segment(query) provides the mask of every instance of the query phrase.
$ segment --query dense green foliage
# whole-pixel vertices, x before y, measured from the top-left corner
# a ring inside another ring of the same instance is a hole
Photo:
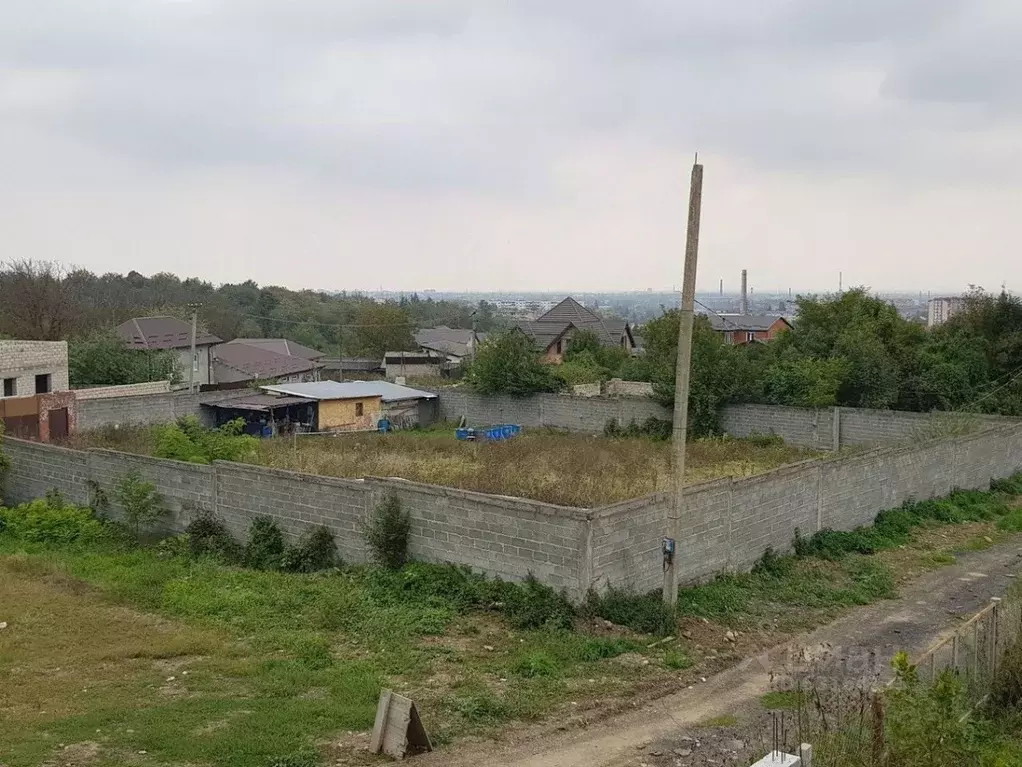
[[[962,764],[983,767],[1007,767],[1022,763],[1022,742],[1018,737],[1022,703],[1015,695],[999,696],[1000,690],[1009,689],[1022,668],[1022,645],[1016,644],[1007,654],[994,682],[994,694],[986,704],[976,707],[964,680],[947,670],[931,683],[923,681],[905,652],[898,653],[892,662],[896,682],[884,692],[883,747],[883,764],[889,767],[957,767]],[[810,716],[821,719],[819,736],[814,737],[813,763],[825,767],[874,767],[876,746],[873,716],[863,717],[864,707],[854,708],[865,696],[853,693],[844,697],[813,691],[803,695],[807,702],[800,704],[800,721],[806,722]],[[824,696],[828,705],[819,703]]]
[[[986,521],[1008,518],[1012,511],[1008,501],[1022,490],[1022,474],[1009,479],[991,483],[992,492],[958,490],[945,498],[914,502],[907,502],[898,508],[884,511],[878,514],[873,525],[859,527],[850,531],[820,530],[809,538],[804,538],[796,531],[794,549],[797,555],[836,559],[850,553],[869,554],[904,545],[915,528],[934,523],[945,524]]]
[[[75,543],[87,544],[102,539],[108,532],[102,522],[96,519],[91,509],[71,505],[54,496],[49,499],[40,499],[11,508],[0,507],[0,531],[27,541],[52,543],[65,545]]]
[[[623,348],[604,345],[593,331],[583,330],[575,333],[570,339],[562,364],[554,369],[554,374],[568,385],[603,382],[619,374],[631,358]]]
[[[804,407],[840,406],[923,411],[954,409],[1022,416],[1022,299],[1002,293],[999,297],[974,289],[967,298],[965,311],[932,330],[898,315],[894,307],[863,289],[853,289],[837,296],[800,298],[793,328],[768,344],[726,345],[704,320],[696,319],[693,342],[689,412],[690,431],[699,434],[715,431],[718,408],[733,402],[756,402]],[[653,381],[656,398],[667,406],[673,404],[679,312],[671,311],[641,327],[646,341],[646,358],[625,365],[632,378]]]
[[[216,460],[233,461],[242,461],[253,456],[258,445],[258,438],[243,434],[244,420],[239,418],[216,429],[205,428],[195,416],[186,416],[173,423],[156,428],[156,447],[153,455],[157,457],[202,464],[208,464]]]
[[[474,359],[466,372],[465,378],[468,384],[477,391],[484,394],[509,394],[515,396],[527,396],[535,393],[556,391],[563,387],[564,381],[557,377],[552,366],[541,363],[538,354],[531,341],[522,333],[515,331],[493,334],[479,346]]]
[[[174,351],[141,351],[127,348],[122,340],[110,330],[102,330],[85,337],[73,338],[68,344],[69,381],[72,387],[125,385],[153,381],[168,380],[178,383],[183,375],[178,366],[178,357]]]
[[[114,358],[105,342],[91,342],[122,322],[136,316],[170,315],[188,320],[191,304],[198,304],[200,327],[226,340],[241,337],[285,337],[328,354],[361,355],[381,358],[386,351],[414,350],[414,329],[441,325],[490,331],[501,324],[486,301],[475,307],[456,302],[425,300],[415,295],[383,303],[358,294],[331,294],[313,290],[296,291],[274,286],[260,286],[252,281],[216,287],[209,282],[162,273],[147,277],[137,273],[96,275],[83,269],[66,270],[56,263],[23,260],[0,264],[0,336],[34,340],[71,340],[70,358],[72,382],[78,385],[134,382],[149,363],[143,353],[133,366],[126,359]],[[155,371],[151,380],[167,377]]]

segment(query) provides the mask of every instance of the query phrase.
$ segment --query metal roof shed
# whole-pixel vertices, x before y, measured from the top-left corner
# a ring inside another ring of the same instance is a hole
[[[380,396],[385,403],[413,399],[437,399],[437,394],[383,381],[357,381],[345,382],[321,381],[305,383],[272,385],[261,387],[264,391],[292,396],[313,398],[318,401],[329,400],[352,399]]]

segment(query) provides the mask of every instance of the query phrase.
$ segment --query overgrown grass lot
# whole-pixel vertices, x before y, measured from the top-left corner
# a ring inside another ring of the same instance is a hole
[[[452,425],[388,434],[362,433],[333,436],[314,436],[253,441],[252,449],[241,460],[273,467],[326,476],[357,478],[368,476],[392,477],[489,493],[521,497],[568,506],[590,507],[641,497],[670,487],[670,442],[640,437],[604,437],[536,430],[502,443],[456,441]],[[790,446],[775,438],[764,437],[757,439],[708,438],[689,443],[686,460],[686,479],[689,484],[726,476],[744,477],[818,455],[813,451]],[[165,426],[146,429],[108,429],[76,436],[72,446],[106,448],[158,456],[159,437]]]
[[[365,751],[380,689],[389,686],[417,700],[438,748],[467,735],[493,734],[509,724],[548,720],[572,726],[642,696],[677,689],[850,607],[893,596],[900,574],[947,565],[979,535],[983,541],[1022,530],[1022,478],[996,483],[991,492],[959,492],[945,499],[911,504],[880,514],[875,525],[847,534],[826,532],[798,540],[796,555],[765,554],[753,573],[724,575],[705,585],[681,590],[677,611],[664,608],[658,594],[636,595],[611,591],[575,607],[541,583],[509,584],[483,578],[458,567],[387,560],[391,567],[337,562],[328,535],[315,534],[300,546],[286,546],[269,520],[254,520],[249,541],[231,541],[213,518],[193,522],[188,535],[144,546],[123,526],[97,518],[92,510],[68,505],[57,496],[0,511],[0,660],[0,762],[11,767],[35,765],[225,765],[239,767],[302,766],[371,760]],[[933,536],[953,531],[943,545]],[[400,508],[389,508],[400,527]]]

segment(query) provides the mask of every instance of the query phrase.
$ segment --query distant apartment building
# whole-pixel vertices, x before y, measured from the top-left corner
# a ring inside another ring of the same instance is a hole
[[[963,311],[966,305],[966,300],[961,297],[937,297],[929,300],[928,304],[927,321],[927,327],[934,327],[944,323],[951,317]]]
[[[512,299],[500,299],[490,303],[497,313],[510,318],[527,320],[535,319],[555,306],[555,302],[546,300]]]

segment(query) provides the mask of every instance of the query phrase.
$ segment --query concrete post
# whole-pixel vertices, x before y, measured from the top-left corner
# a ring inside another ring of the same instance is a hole
[[[673,551],[664,553],[663,599],[670,607],[676,604],[678,589],[677,564],[675,560],[676,542],[681,539],[684,502],[683,496],[692,338],[694,321],[694,313],[703,172],[703,166],[696,162],[692,167],[687,235],[677,357],[675,397],[672,434],[673,464],[672,468],[673,484],[672,502],[667,535],[673,542]]]

